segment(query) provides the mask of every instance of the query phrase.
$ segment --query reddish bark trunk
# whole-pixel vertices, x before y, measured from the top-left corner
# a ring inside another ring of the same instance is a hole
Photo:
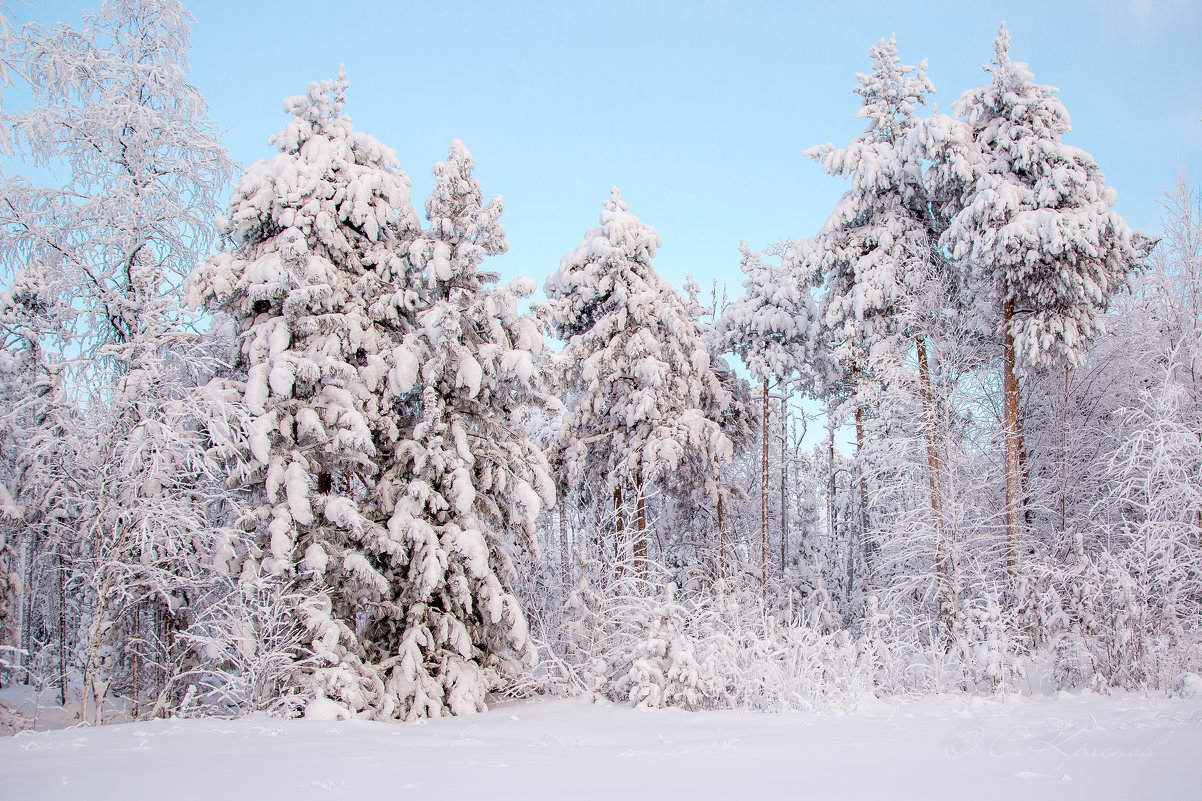
[[[623,502],[621,487],[615,487],[614,492],[615,520],[615,533],[613,550],[615,562],[620,568],[621,564],[621,558],[622,541],[624,537]]]
[[[1067,497],[1068,475],[1068,411],[1070,396],[1070,367],[1066,365],[1065,370],[1064,393],[1064,405],[1062,411],[1062,418],[1060,495],[1059,502],[1060,530],[1062,537],[1065,535],[1067,526]]]
[[[566,506],[562,497],[559,501],[559,517],[561,541],[561,561],[564,578],[570,581],[571,573],[570,543],[566,515]]]
[[[787,437],[787,398],[782,390],[781,407],[781,423],[782,429],[781,452],[781,483],[780,494],[781,516],[780,555],[780,572],[783,581],[786,574],[789,529],[787,491],[787,450],[788,446]]]
[[[761,497],[762,568],[761,573],[762,586],[765,599],[767,598],[770,560],[768,509],[769,459],[769,395],[768,384],[766,379],[763,386],[762,431]]]
[[[726,546],[724,523],[724,512],[722,483],[719,460],[715,456],[715,476],[717,492],[717,502],[716,507],[719,544],[718,577],[723,579],[725,574]]]
[[[1005,523],[1007,547],[1007,570],[1012,577],[1016,572],[1021,539],[1022,517],[1022,489],[1020,456],[1021,444],[1021,433],[1019,415],[1019,387],[1016,370],[1014,340],[1009,326],[1013,315],[1013,301],[1007,299],[1003,308],[1003,401],[1005,496]]]
[[[868,491],[867,480],[863,473],[863,453],[866,441],[865,429],[863,419],[863,408],[858,405],[855,412],[856,430],[856,442],[857,458],[856,471],[858,482],[860,533],[865,561],[865,581],[872,576],[875,562],[875,545],[869,536],[868,527]]]
[[[925,435],[932,516],[936,534],[936,552],[935,567],[945,604],[950,605],[950,571],[943,517],[943,502],[941,484],[941,468],[936,429],[937,424],[926,343],[924,337],[916,337],[916,343],[920,381],[920,391],[925,419]]]
[[[644,579],[648,579],[648,546],[645,497],[641,472],[641,468],[637,478],[636,493],[636,536],[633,546],[633,558],[637,575]]]

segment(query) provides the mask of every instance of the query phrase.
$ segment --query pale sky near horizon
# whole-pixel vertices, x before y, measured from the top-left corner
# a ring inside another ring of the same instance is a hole
[[[414,186],[413,202],[420,212],[432,180],[430,170],[453,138],[462,138],[475,157],[485,194],[503,194],[510,252],[490,264],[507,279],[526,274],[541,283],[596,222],[611,185],[618,185],[632,212],[657,229],[665,242],[655,265],[678,288],[689,273],[707,290],[713,279],[726,284],[732,298],[740,294],[739,240],[759,250],[780,239],[810,236],[820,228],[846,184],[826,176],[802,151],[829,141],[840,147],[861,131],[855,73],[870,71],[869,47],[895,33],[901,58],[909,65],[927,58],[938,108],[947,112],[961,92],[982,85],[1000,20],[1012,31],[1012,59],[1028,62],[1038,81],[1058,87],[1075,126],[1067,141],[1092,153],[1119,196],[1118,209],[1135,228],[1156,229],[1162,190],[1176,179],[1177,163],[1202,172],[1202,1],[1142,0],[893,3],[723,2],[363,2],[192,0],[191,81],[201,89],[234,159],[245,165],[274,153],[266,141],[287,122],[280,102],[346,65],[350,86],[347,111],[359,128],[395,149]],[[87,0],[37,0],[27,7],[10,1],[17,22],[79,21]]]

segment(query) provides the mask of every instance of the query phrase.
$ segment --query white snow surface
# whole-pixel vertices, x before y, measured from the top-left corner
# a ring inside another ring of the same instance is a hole
[[[693,799],[815,798],[848,801],[885,798],[1070,799],[1196,799],[1202,777],[1202,702],[1192,699],[1063,693],[1054,697],[1012,696],[1004,701],[941,695],[911,702],[867,699],[847,714],[649,711],[575,698],[505,702],[480,715],[396,724],[352,720],[176,719],[21,734],[0,739],[0,783],[5,799],[87,799],[368,798],[612,799],[616,798]]]

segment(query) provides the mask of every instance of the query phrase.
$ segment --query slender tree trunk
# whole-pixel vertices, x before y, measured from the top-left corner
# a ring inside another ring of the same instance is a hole
[[[723,490],[719,459],[715,456],[714,462],[717,492],[717,502],[716,507],[719,544],[718,577],[722,580],[725,576],[726,546],[724,511]]]
[[[786,574],[788,542],[789,537],[787,487],[788,443],[787,408],[787,400],[782,386],[781,413],[781,429],[782,433],[781,444],[781,479],[780,494],[781,516],[780,555],[780,574],[783,580]]]
[[[566,504],[565,499],[560,498],[558,512],[560,530],[561,560],[564,582],[571,584],[571,566],[569,533],[567,523]]]
[[[66,640],[67,617],[66,612],[65,565],[60,543],[59,542],[57,556],[57,576],[59,603],[58,645],[60,689],[60,705],[65,708],[67,700]]]
[[[723,499],[720,493],[717,503],[717,511],[719,535],[719,553],[718,574],[719,578],[725,578],[726,548],[726,542],[724,526],[724,518]]]
[[[925,418],[924,428],[928,466],[931,511],[936,537],[936,549],[935,566],[944,610],[950,611],[954,605],[953,590],[950,580],[949,553],[943,517],[943,503],[941,467],[938,446],[937,421],[926,342],[924,337],[918,336],[916,340],[920,382],[920,392]]]
[[[21,650],[18,655],[18,663],[23,669],[21,683],[28,686],[31,674],[29,667],[31,655],[32,617],[34,561],[34,555],[37,551],[37,537],[36,532],[22,547],[21,574],[23,578],[20,614],[19,640],[18,645]]]
[[[864,474],[863,462],[866,439],[863,417],[863,406],[857,406],[855,411],[856,431],[856,447],[857,451],[856,470],[859,500],[859,525],[865,562],[866,577],[870,577],[873,572],[876,559],[875,554],[876,549],[875,544],[869,536],[868,525],[868,495],[867,480]]]
[[[103,721],[103,702],[107,692],[107,682],[101,676],[101,649],[106,631],[112,624],[108,619],[110,597],[114,583],[109,570],[105,570],[97,591],[97,601],[85,644],[83,682],[80,703],[80,722],[89,722],[88,713],[89,696],[91,699],[95,725],[100,725]]]
[[[1061,452],[1061,466],[1059,507],[1060,523],[1059,529],[1062,537],[1066,534],[1067,522],[1067,513],[1068,459],[1068,411],[1070,396],[1070,367],[1066,364],[1064,376],[1064,403],[1062,411]]]
[[[647,579],[649,574],[647,561],[648,557],[648,547],[645,496],[641,464],[636,477],[636,536],[633,546],[633,560],[635,564],[636,573],[640,578]]]
[[[761,574],[762,588],[765,601],[767,600],[770,562],[768,513],[769,509],[768,495],[769,477],[769,391],[767,379],[763,382],[762,411],[762,452],[761,475],[761,525],[762,555]]]
[[[133,646],[131,655],[132,689],[132,718],[138,721],[140,713],[141,686],[142,682],[140,650],[142,646],[139,642],[141,625],[141,604],[135,604],[132,613]]]
[[[1007,549],[1007,571],[1012,578],[1016,572],[1021,539],[1022,519],[1022,498],[1020,454],[1021,434],[1019,415],[1019,385],[1016,372],[1014,340],[1010,328],[1010,323],[1014,313],[1012,300],[1006,300],[1003,309],[1003,400],[1005,496],[1005,522]]]
[[[855,562],[858,552],[856,548],[857,544],[855,537],[855,526],[848,520],[848,516],[845,514],[844,523],[844,528],[846,533],[847,549],[847,582],[846,601],[850,602],[854,595],[854,583],[856,576],[856,567]]]
[[[603,562],[606,557],[606,532],[608,528],[604,516],[604,503],[598,502],[592,507],[593,527],[594,536],[586,540],[589,556]]]
[[[615,532],[613,552],[615,563],[619,572],[622,572],[622,562],[621,555],[623,546],[624,534],[623,501],[621,487],[617,486],[614,490],[615,524]]]
[[[160,661],[163,669],[155,671],[155,697],[162,700],[167,689],[167,672],[173,646],[174,619],[168,606],[159,599],[152,603],[151,611],[152,617],[151,625],[157,647],[161,654]]]
[[[828,435],[828,488],[827,501],[828,535],[832,544],[835,540],[835,501],[836,489],[835,466],[834,429],[834,419],[829,399],[826,410]]]
[[[864,407],[857,402],[855,410],[856,445],[856,471],[859,499],[859,517],[861,544],[865,562],[866,578],[872,576],[875,560],[875,546],[868,534],[868,493],[867,480],[863,470],[864,451],[866,440],[864,420]],[[863,372],[860,366],[860,357],[858,349],[853,361],[851,384],[853,394],[857,392]]]
[[[943,535],[943,501],[941,485],[941,472],[940,457],[938,449],[936,413],[926,344],[923,336],[916,339],[920,381],[920,391],[925,419],[925,435],[929,478],[930,498],[933,520],[941,542]]]
[[[1021,495],[1022,524],[1025,529],[1033,526],[1033,516],[1034,512],[1030,494],[1031,483],[1030,478],[1030,462],[1026,445],[1020,397],[1020,403],[1018,413],[1018,429],[1019,433],[1018,442],[1019,476],[1019,483]]]

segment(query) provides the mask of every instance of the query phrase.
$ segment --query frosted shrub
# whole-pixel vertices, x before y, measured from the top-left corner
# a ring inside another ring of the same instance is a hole
[[[183,636],[197,662],[191,669],[179,671],[175,679],[178,691],[192,700],[187,711],[193,714],[231,716],[261,711],[282,713],[300,704],[290,689],[292,674],[298,667],[298,655],[303,650],[304,632],[289,612],[304,601],[285,583],[275,580],[262,580],[228,587],[224,595],[213,599],[199,619]]]
[[[760,593],[744,592],[720,582],[708,589],[683,592],[671,585],[654,595],[645,583],[624,579],[600,589],[586,584],[574,593],[557,648],[565,671],[574,676],[576,691],[596,692],[612,700],[649,708],[721,709],[744,708],[772,711],[791,709],[815,710],[850,707],[874,687],[875,665],[889,662],[883,638],[854,640],[844,631],[828,633],[805,625],[783,626],[765,610]]]
[[[1001,604],[996,594],[989,593],[981,601],[969,610],[968,625],[974,636],[975,644],[970,662],[973,678],[989,690],[996,691],[1014,688],[1016,680],[1026,675],[1023,663],[1017,654],[1011,628],[1006,625]]]
[[[631,662],[629,671],[614,683],[614,688],[618,693],[627,692],[629,699],[636,707],[653,708],[672,706],[693,709],[701,705],[705,692],[699,685],[701,678],[701,668],[694,656],[694,644],[685,631],[685,609],[674,600],[675,586],[669,583],[651,611],[644,637],[637,641],[632,652],[626,658]]]
[[[1100,690],[1112,687],[1129,689],[1170,688],[1181,671],[1190,665],[1188,642],[1192,635],[1181,622],[1172,591],[1160,589],[1137,561],[1141,549],[1133,548],[1118,556],[1104,551],[1095,557],[1079,555],[1071,566],[1044,566],[1046,589],[1043,594],[1044,635],[1053,658],[1053,678],[1058,688],[1085,687]]]

